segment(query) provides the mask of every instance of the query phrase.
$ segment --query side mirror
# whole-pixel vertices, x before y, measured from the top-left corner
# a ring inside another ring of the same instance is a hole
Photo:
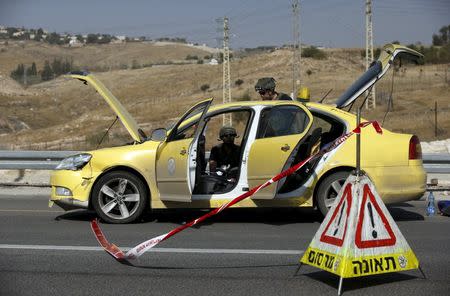
[[[160,128],[153,130],[150,139],[154,141],[164,141],[166,139],[167,135],[167,130],[164,128]]]

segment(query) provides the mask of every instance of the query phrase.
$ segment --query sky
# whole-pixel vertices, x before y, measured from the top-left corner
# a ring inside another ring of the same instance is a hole
[[[230,36],[230,45],[233,49],[271,45],[280,45],[292,43],[293,33],[292,0],[163,0],[159,1],[147,0],[38,0],[0,0],[0,25],[30,28],[42,28],[51,32],[79,34],[98,33],[133,36],[145,36],[152,39],[163,37],[182,37],[191,42],[216,46],[218,37],[221,37],[216,20],[225,16],[229,18]],[[372,0],[374,46],[380,46],[393,41],[399,41],[403,44],[420,42],[429,45],[432,40],[432,34],[437,33],[442,26],[450,25],[450,0]],[[365,0],[300,0],[300,39],[303,44],[330,47],[365,47]]]

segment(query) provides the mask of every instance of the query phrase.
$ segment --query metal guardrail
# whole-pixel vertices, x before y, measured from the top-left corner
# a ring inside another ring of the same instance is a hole
[[[23,169],[46,170],[51,170],[55,168],[59,163],[63,159],[71,155],[79,153],[78,151],[12,151],[0,150],[0,169]]]
[[[425,154],[424,153],[423,158],[424,167],[427,173],[448,174],[450,173],[450,154]]]
[[[0,150],[0,169],[24,169],[47,170],[53,170],[63,158],[79,153],[79,151],[10,151]],[[423,157],[424,166],[427,173],[450,174],[450,154],[424,154]]]

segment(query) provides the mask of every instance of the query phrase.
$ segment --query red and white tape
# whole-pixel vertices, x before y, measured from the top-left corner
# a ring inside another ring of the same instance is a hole
[[[190,222],[176,228],[169,232],[150,239],[139,244],[125,253],[116,246],[108,241],[99,227],[97,219],[91,220],[91,227],[99,243],[104,249],[108,253],[117,260],[121,262],[125,262],[129,259],[135,259],[139,257],[147,251],[161,242],[190,227],[200,223],[210,217],[215,215],[241,201],[246,198],[251,196],[260,190],[298,170],[311,160],[321,156],[331,151],[336,148],[350,137],[351,135],[360,133],[361,129],[369,125],[373,126],[377,133],[382,133],[382,129],[377,121],[372,121],[362,123],[352,131],[336,139],[328,145],[309,157],[277,175],[264,183],[237,197],[225,204]]]

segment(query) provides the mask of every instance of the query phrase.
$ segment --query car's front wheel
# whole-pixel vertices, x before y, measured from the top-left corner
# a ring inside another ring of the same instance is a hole
[[[329,210],[335,202],[340,190],[344,184],[350,173],[351,172],[345,171],[341,171],[332,174],[326,177],[320,184],[317,193],[316,200],[318,208],[324,217],[325,217]]]
[[[108,173],[100,178],[93,188],[92,201],[93,207],[100,218],[105,222],[119,224],[133,222],[142,216],[147,205],[148,199],[148,195],[145,184],[136,176],[130,172],[122,171],[117,171]]]

